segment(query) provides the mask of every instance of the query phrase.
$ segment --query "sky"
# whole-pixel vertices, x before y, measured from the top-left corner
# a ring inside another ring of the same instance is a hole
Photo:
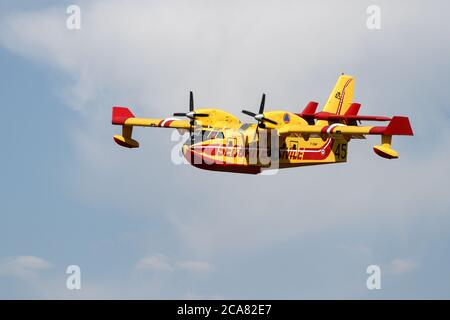
[[[448,89],[450,82],[450,25],[445,21],[450,5],[447,1],[282,1],[94,1],[5,1],[0,4],[0,82],[3,142],[1,151],[0,298],[61,299],[187,299],[316,299],[450,299],[450,203],[447,191],[450,146]],[[115,145],[111,137],[121,130],[111,125],[111,106],[129,106],[137,116],[158,118],[187,110],[189,89],[194,91],[196,107],[219,107],[247,120],[240,110],[257,108],[262,91],[267,94],[266,109],[301,110],[311,99],[323,106],[338,76],[343,72],[356,77],[354,101],[362,104],[361,115],[409,115],[415,137],[394,137],[393,146],[401,158],[387,161],[373,154],[372,146],[379,143],[379,136],[351,142],[346,164],[289,169],[270,176],[253,176],[205,171],[171,162],[171,155],[180,143],[169,129],[135,128],[134,135],[142,147],[130,151]],[[66,267],[77,264],[81,270],[81,290],[66,289]],[[81,30],[66,29],[67,7],[73,3],[81,8]],[[381,30],[368,30],[366,7],[375,4],[381,8]],[[378,265],[381,269],[381,290],[367,290],[367,266]]]

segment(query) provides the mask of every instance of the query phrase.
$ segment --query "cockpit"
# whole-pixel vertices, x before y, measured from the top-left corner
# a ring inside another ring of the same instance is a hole
[[[193,134],[194,139],[194,143],[198,143],[198,142],[210,140],[215,139],[223,139],[224,137],[223,133],[219,131],[215,130],[195,130]]]

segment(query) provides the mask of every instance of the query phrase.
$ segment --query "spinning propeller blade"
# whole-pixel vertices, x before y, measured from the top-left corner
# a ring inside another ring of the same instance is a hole
[[[194,142],[194,131],[195,119],[197,118],[204,117],[208,117],[209,115],[210,114],[203,113],[199,113],[195,112],[193,92],[191,90],[190,92],[189,107],[189,111],[187,112],[179,112],[173,113],[173,117],[174,116],[186,117],[190,119],[190,129],[189,129],[191,141],[191,146]]]
[[[265,93],[264,95],[263,93],[258,115],[256,113],[246,110],[242,110],[242,114],[243,113],[254,118],[258,123],[258,127],[265,128],[265,126],[264,122],[267,122],[272,124],[277,125],[277,122],[273,120],[269,119],[264,116],[265,98]]]

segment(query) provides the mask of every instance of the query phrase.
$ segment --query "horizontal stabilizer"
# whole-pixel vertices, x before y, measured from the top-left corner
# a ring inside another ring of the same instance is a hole
[[[301,113],[297,114],[298,115],[307,121],[309,125],[314,125],[315,113],[318,106],[318,103],[314,101],[310,101]]]
[[[303,112],[296,114],[306,120],[310,125],[314,124],[314,120],[320,120],[327,121],[330,123],[339,122],[343,122],[349,125],[356,125],[356,121],[389,121],[392,119],[389,117],[381,116],[359,115],[358,114],[362,104],[356,103],[352,103],[344,114],[340,114],[332,113],[326,111],[322,111],[317,113],[315,111],[318,105],[317,103],[312,101],[308,103]]]
[[[314,101],[310,101],[304,109],[302,113],[300,114],[303,116],[314,116],[315,113],[318,106],[318,103]]]
[[[375,121],[387,121],[391,120],[391,118],[383,116],[377,116],[355,115],[338,115],[325,112],[319,112],[314,115],[314,118],[318,120],[335,121],[335,122],[340,121],[358,120]]]
[[[357,103],[352,103],[347,111],[346,110],[345,116],[356,116],[358,113],[361,106],[361,104]]]
[[[380,116],[375,116],[357,115],[353,116],[349,115],[351,116],[345,116],[346,120],[351,120],[370,121],[388,121],[392,119],[390,117]]]

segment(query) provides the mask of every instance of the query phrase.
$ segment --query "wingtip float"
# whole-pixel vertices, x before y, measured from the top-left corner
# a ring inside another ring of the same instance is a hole
[[[112,124],[122,126],[122,135],[114,135],[114,141],[122,147],[139,148],[139,143],[132,138],[133,126],[171,128],[188,131],[191,138],[183,145],[183,153],[190,163],[199,168],[208,170],[255,174],[273,165],[265,163],[259,159],[253,159],[251,155],[263,150],[269,155],[277,152],[277,168],[283,168],[347,162],[347,144],[352,139],[365,139],[365,135],[380,135],[382,144],[373,146],[374,152],[381,157],[388,159],[398,158],[398,153],[392,147],[392,137],[397,135],[412,136],[413,132],[408,117],[400,116],[387,117],[379,116],[359,115],[361,104],[353,102],[354,80],[351,76],[341,74],[322,111],[317,112],[318,102],[310,101],[301,113],[295,113],[283,110],[265,111],[265,94],[263,94],[258,113],[242,109],[243,114],[253,117],[256,123],[243,123],[236,116],[219,109],[195,109],[193,95],[190,91],[189,111],[173,113],[175,117],[161,118],[137,118],[128,108],[116,106],[112,108]],[[386,126],[361,126],[361,121],[389,122]],[[263,147],[261,136],[266,136],[276,133],[277,143],[271,143],[269,137]],[[176,117],[186,117],[186,121]]]

